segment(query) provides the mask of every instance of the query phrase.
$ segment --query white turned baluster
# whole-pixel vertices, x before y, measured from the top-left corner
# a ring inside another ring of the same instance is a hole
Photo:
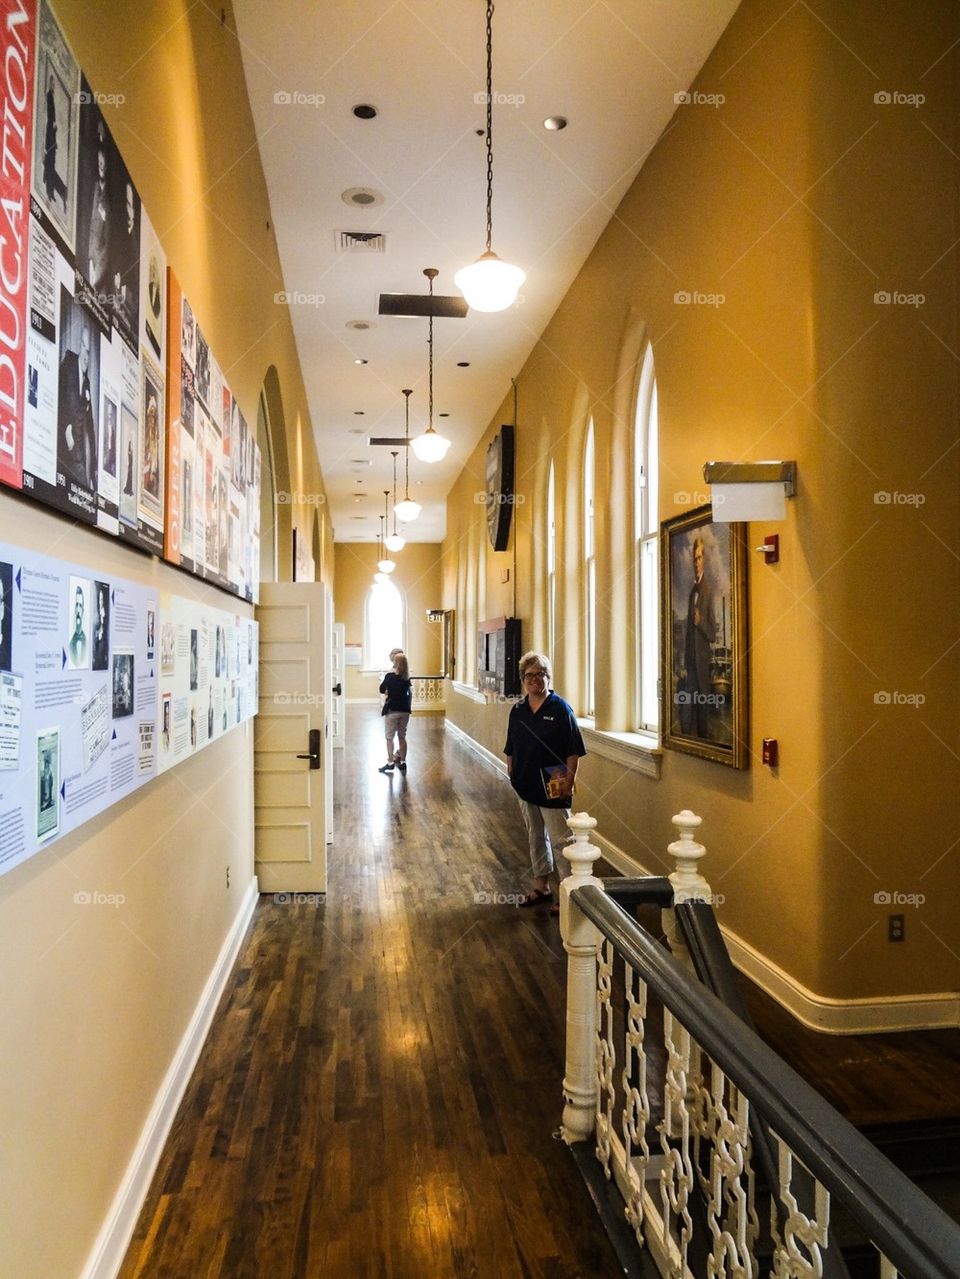
[[[597,1062],[597,958],[600,932],[569,896],[574,890],[589,884],[601,887],[601,881],[592,874],[594,864],[601,856],[601,850],[589,843],[589,835],[598,822],[584,813],[576,813],[566,821],[574,836],[574,842],[564,847],[563,854],[571,864],[572,873],[560,884],[561,933],[568,960],[566,1020],[566,1058],[563,1090],[565,1102],[561,1130],[562,1139],[569,1144],[589,1139],[594,1134],[598,1089]]]
[[[676,861],[676,868],[668,877],[673,887],[675,904],[691,899],[710,899],[712,895],[710,886],[699,870],[698,862],[706,853],[705,846],[695,840],[694,833],[702,823],[702,818],[687,809],[672,817],[672,821],[680,833],[680,838],[669,843],[667,851]],[[662,926],[671,950],[679,961],[692,969],[692,963],[688,952],[677,931],[673,908],[662,910]]]

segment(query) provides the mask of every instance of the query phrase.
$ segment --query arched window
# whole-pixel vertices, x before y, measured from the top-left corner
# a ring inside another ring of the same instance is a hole
[[[389,653],[392,648],[405,648],[403,599],[397,587],[389,581],[373,583],[367,595],[364,616],[364,668],[368,670],[388,670],[391,665]]]
[[[553,461],[551,462],[548,477],[546,519],[547,609],[548,651],[553,663],[558,659],[555,650],[556,640],[556,519],[555,496],[555,474]]]
[[[591,418],[587,430],[583,471],[584,553],[584,602],[585,686],[584,712],[588,717],[595,714],[596,626],[596,571],[595,548],[595,461],[594,424]]]
[[[657,732],[659,720],[658,682],[659,640],[658,511],[658,420],[657,393],[652,346],[648,342],[643,354],[637,396],[634,433],[634,513],[638,609],[637,642],[637,724],[640,729]]]

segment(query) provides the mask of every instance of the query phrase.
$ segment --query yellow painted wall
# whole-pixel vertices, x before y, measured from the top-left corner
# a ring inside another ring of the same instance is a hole
[[[0,1223],[0,1271],[26,1279],[79,1275],[110,1206],[153,1101],[253,875],[252,727],[235,731],[0,879],[1,1018],[4,1044],[0,1099],[5,1171]],[[281,276],[231,12],[170,0],[147,4],[116,0],[107,6],[58,0],[56,12],[95,91],[126,96],[122,105],[109,109],[109,122],[178,277],[251,426],[265,379],[270,383],[272,425],[285,427],[288,438],[275,438],[279,487],[294,496],[323,494],[288,312],[273,302]],[[0,490],[0,537],[33,549],[49,548],[103,575],[119,575],[249,613],[236,599]],[[291,522],[321,513],[326,581],[332,581],[332,541],[324,504],[298,497],[280,507],[280,578],[289,579]],[[121,907],[78,906],[76,892],[123,894]]]
[[[597,817],[602,835],[662,873],[673,814],[686,806],[703,815],[707,878],[724,900],[720,919],[759,953],[818,996],[840,1000],[957,991],[960,936],[955,904],[960,778],[958,741],[960,460],[957,447],[957,62],[958,14],[935,0],[863,8],[834,0],[813,7],[745,0],[697,80],[701,94],[723,94],[723,103],[681,106],[518,377],[517,614],[523,618],[525,648],[547,642],[544,539],[548,466],[556,466],[559,561],[555,688],[582,708],[583,668],[580,479],[586,421],[593,415],[597,438],[598,578],[598,727],[629,729],[633,666],[630,494],[632,416],[643,333],[653,341],[659,394],[661,520],[703,501],[702,466],[708,459],[796,458],[800,492],[781,525],[750,525],[750,546],[779,531],[782,562],[769,568],[751,551],[749,570],[751,765],[744,773],[668,750],[656,781],[592,755],[580,770],[577,806]],[[492,431],[514,413],[509,395],[451,493],[444,556],[444,606],[458,608],[462,678],[475,680],[470,644],[480,591],[471,582],[484,511],[472,503]],[[451,692],[447,714],[490,750],[502,750],[504,708],[476,706]],[[907,907],[907,941],[889,945],[883,892],[924,895],[922,907]],[[498,571],[513,555],[486,553],[486,612],[509,611]],[[779,738],[782,764],[775,775],[758,762],[762,737]],[[876,704],[883,691],[922,694],[923,706]],[[873,101],[877,91],[925,94],[921,106]],[[925,294],[921,306],[876,303],[882,291]],[[875,493],[920,494],[923,504],[875,502]],[[723,296],[717,305],[677,301],[679,293]]]
[[[401,592],[406,612],[406,648],[412,675],[434,675],[439,673],[441,660],[441,625],[427,622],[426,609],[441,607],[440,544],[410,542],[393,557],[398,565],[390,578]],[[335,547],[335,620],[345,624],[345,643],[362,643],[364,604],[376,570],[377,546],[369,543],[337,543]],[[380,674],[365,674],[361,667],[347,666],[344,690],[347,699],[379,699]]]

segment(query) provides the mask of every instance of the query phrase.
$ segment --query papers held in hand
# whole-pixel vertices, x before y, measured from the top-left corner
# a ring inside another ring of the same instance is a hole
[[[558,764],[541,769],[542,780],[546,797],[552,800],[563,798],[569,793],[566,786],[567,769],[565,764]]]

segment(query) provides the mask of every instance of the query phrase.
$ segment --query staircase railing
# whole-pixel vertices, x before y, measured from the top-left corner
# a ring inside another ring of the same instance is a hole
[[[669,1278],[803,1279],[847,1273],[831,1214],[852,1220],[870,1243],[872,1260],[865,1271],[886,1279],[959,1279],[960,1228],[793,1070],[737,1014],[746,1011],[730,982],[729,960],[718,959],[716,922],[708,923],[710,890],[696,867],[705,850],[692,837],[701,820],[686,811],[674,818],[682,837],[669,846],[679,868],[667,880],[601,881],[591,872],[602,851],[589,842],[596,821],[582,813],[569,818],[575,841],[564,850],[574,869],[561,886],[561,928],[568,959],[567,1030],[562,1139],[581,1150],[592,1142],[603,1175],[616,1190],[635,1247]],[[670,950],[655,939],[618,904],[617,898],[660,905]],[[694,975],[691,954],[723,1000]]]

